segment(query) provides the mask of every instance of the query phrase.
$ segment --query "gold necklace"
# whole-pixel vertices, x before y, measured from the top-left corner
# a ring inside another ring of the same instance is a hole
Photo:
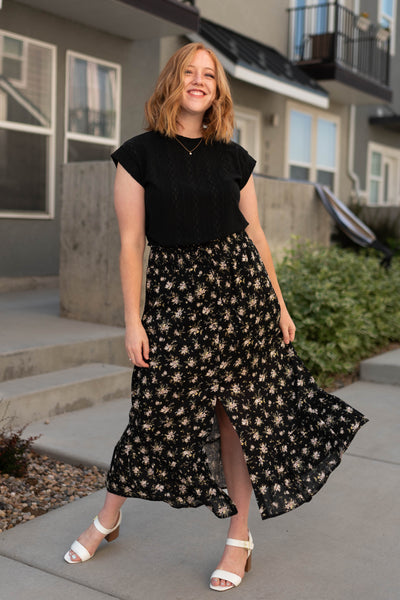
[[[199,147],[203,140],[203,138],[202,137],[198,143],[197,143],[195,147],[190,150],[176,137],[176,141],[187,151],[190,156],[192,155],[195,150]]]

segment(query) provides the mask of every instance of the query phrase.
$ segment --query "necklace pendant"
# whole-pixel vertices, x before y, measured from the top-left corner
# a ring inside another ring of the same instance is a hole
[[[189,155],[192,156],[192,152],[189,152]]]

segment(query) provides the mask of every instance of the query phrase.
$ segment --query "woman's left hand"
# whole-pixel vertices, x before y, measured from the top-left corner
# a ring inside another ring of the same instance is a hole
[[[289,314],[285,306],[284,308],[281,309],[280,323],[279,323],[282,333],[285,345],[294,341],[296,328],[294,323]]]

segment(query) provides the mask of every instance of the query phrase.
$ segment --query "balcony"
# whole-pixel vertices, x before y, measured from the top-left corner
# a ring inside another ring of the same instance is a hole
[[[367,104],[383,101],[390,102],[392,98],[392,92],[389,81],[390,75],[390,32],[362,18],[335,1],[316,5],[289,9],[289,58],[311,77],[321,82],[330,95],[332,100],[342,103]]]

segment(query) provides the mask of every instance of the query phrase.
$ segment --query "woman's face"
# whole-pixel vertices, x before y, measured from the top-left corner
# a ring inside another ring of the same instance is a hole
[[[186,68],[184,74],[184,88],[182,94],[181,107],[181,111],[191,114],[204,114],[206,110],[210,107],[216,96],[216,71],[214,63],[208,52],[204,50],[198,50],[195,54],[190,63]]]

